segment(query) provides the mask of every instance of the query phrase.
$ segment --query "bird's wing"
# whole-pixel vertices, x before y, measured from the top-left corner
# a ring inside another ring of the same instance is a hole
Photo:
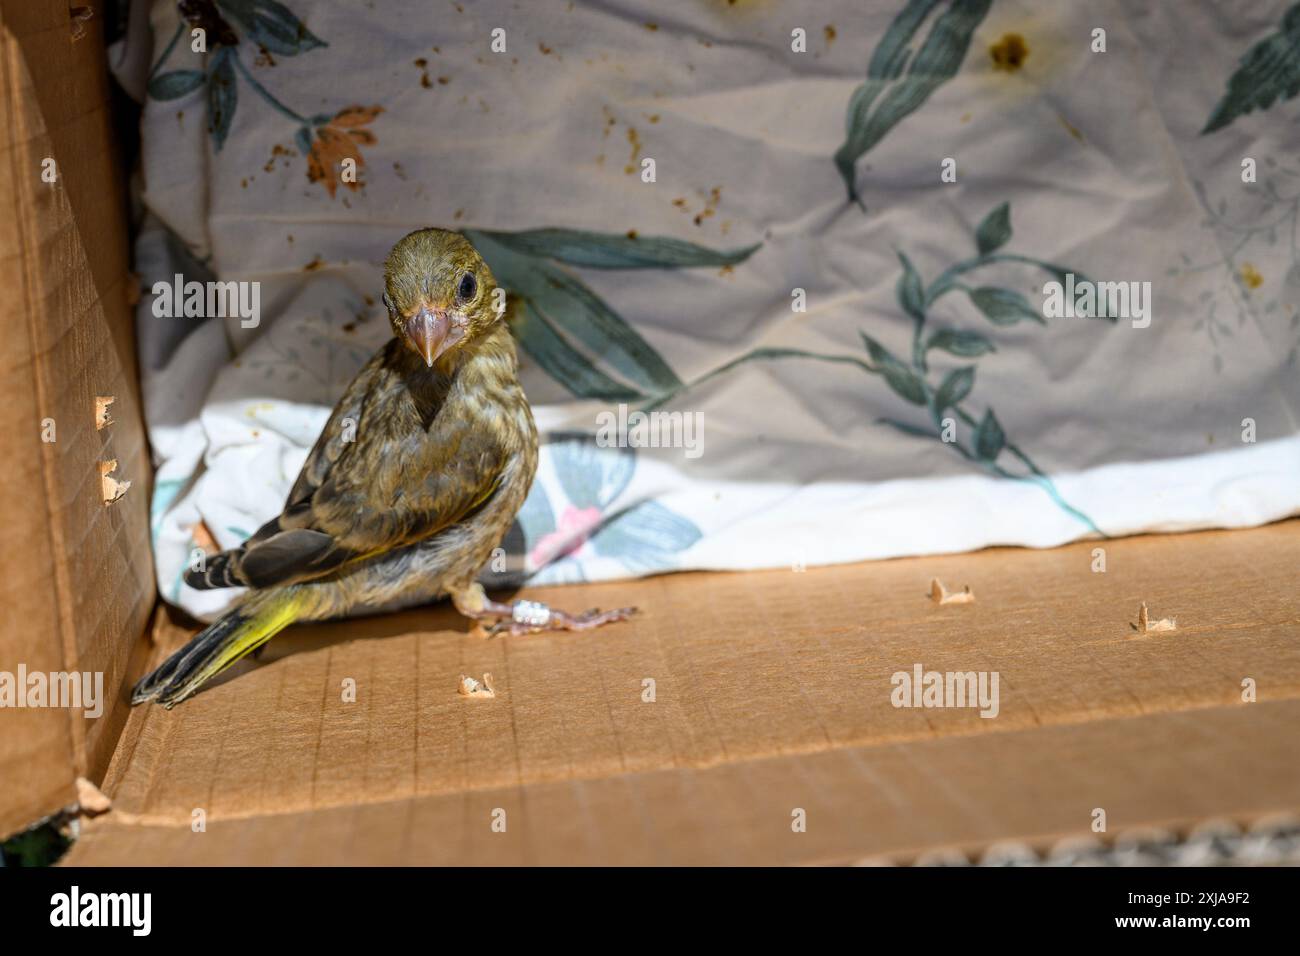
[[[491,497],[510,458],[511,451],[486,402],[472,408],[452,407],[444,400],[422,419],[404,383],[384,359],[383,349],[346,391],[302,470],[281,515],[264,526],[231,557],[229,572],[211,565],[205,577],[207,586],[222,586],[222,580],[263,588],[321,577],[352,561],[372,556],[430,537],[463,519]],[[356,424],[349,437],[343,437],[348,418]]]
[[[358,428],[367,396],[371,391],[379,389],[387,366],[392,362],[393,341],[384,348],[379,349],[363,367],[347,388],[326,423],[316,443],[304,463],[286,501],[285,510],[289,510],[309,500],[322,483],[331,468],[347,450],[355,446]]]

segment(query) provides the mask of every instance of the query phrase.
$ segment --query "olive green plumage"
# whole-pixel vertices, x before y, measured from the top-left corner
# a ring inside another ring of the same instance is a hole
[[[395,337],[368,361],[344,393],[306,461],[281,513],[236,549],[210,557],[204,570],[188,572],[185,581],[196,588],[243,586],[251,588],[237,606],[135,686],[133,704],[154,698],[169,708],[194,693],[207,680],[262,644],[291,621],[333,618],[358,609],[386,609],[422,603],[447,594],[467,613],[483,605],[483,596],[474,579],[504,535],[527,495],[537,465],[537,434],[529,406],[517,378],[516,354],[491,271],[465,237],[436,228],[409,233],[392,249],[385,266],[385,299]]]

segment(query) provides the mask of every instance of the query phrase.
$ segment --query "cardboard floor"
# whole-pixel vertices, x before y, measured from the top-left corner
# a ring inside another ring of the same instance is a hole
[[[1150,824],[1180,829],[1215,816],[1243,821],[1300,807],[1300,520],[1257,529],[1086,542],[1050,551],[1009,549],[796,571],[671,575],[638,581],[527,590],[522,594],[571,609],[637,603],[641,617],[594,633],[484,638],[446,607],[293,629],[274,640],[265,655],[171,712],[152,706],[132,711],[104,782],[114,809],[88,822],[66,861],[72,864],[296,864],[843,863],[884,856],[901,862],[945,846],[973,851],[1009,839],[1044,847],[1066,837],[1090,835],[1096,808],[1106,811],[1107,837]],[[895,708],[891,674],[924,670],[999,672],[999,711],[992,719],[968,708]],[[931,577],[975,593],[971,604],[936,605],[928,598]],[[496,699],[468,699],[457,694],[459,676],[493,674]],[[1140,635],[1131,627],[1144,600],[1155,618],[1176,618],[1176,631]],[[163,624],[155,660],[188,634]],[[1093,571],[1098,547],[1105,550],[1105,573]],[[343,699],[346,680],[355,681],[356,702]],[[1252,682],[1257,700],[1243,701],[1243,681]]]

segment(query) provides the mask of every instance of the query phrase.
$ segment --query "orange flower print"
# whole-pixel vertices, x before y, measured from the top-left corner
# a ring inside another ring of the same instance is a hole
[[[340,183],[355,192],[364,185],[359,174],[365,163],[359,145],[373,145],[378,141],[373,132],[366,128],[384,109],[379,106],[351,106],[343,109],[325,124],[317,127],[309,148],[307,176],[311,182],[323,183],[332,199]],[[343,175],[344,162],[352,159],[357,175],[346,180]]]

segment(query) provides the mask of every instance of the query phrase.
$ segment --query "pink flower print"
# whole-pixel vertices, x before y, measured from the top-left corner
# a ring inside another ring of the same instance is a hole
[[[558,558],[574,554],[580,550],[600,523],[602,515],[600,508],[593,506],[582,508],[568,505],[558,519],[556,530],[542,536],[529,554],[532,567],[539,568]]]

